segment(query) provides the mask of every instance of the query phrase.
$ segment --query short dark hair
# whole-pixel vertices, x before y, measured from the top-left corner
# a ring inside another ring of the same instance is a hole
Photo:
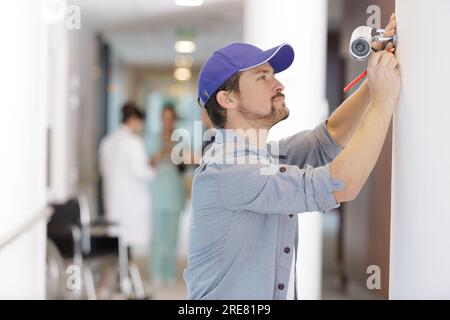
[[[213,96],[207,103],[205,107],[208,115],[214,127],[219,128],[224,128],[226,124],[227,116],[227,110],[220,105],[217,100],[217,94],[221,91],[225,91],[234,92],[238,94],[240,93],[239,88],[239,83],[240,73],[238,72],[234,74],[223,83],[221,87],[214,92]]]
[[[123,105],[122,110],[122,123],[126,123],[130,118],[135,117],[139,119],[144,120],[145,118],[145,113],[139,109],[139,107],[133,102],[127,102]]]

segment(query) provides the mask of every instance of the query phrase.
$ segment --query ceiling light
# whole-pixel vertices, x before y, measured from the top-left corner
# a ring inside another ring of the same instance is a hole
[[[179,6],[201,6],[203,4],[203,0],[175,0],[175,4]]]
[[[191,73],[190,69],[183,67],[179,67],[181,68],[176,68],[174,72],[174,78],[179,81],[185,81],[190,79],[191,77]]]
[[[193,64],[193,59],[191,56],[187,55],[177,55],[175,59],[175,66],[178,67],[191,67]]]
[[[176,52],[183,53],[191,53],[195,51],[196,47],[195,43],[193,41],[187,40],[182,40],[180,41],[176,41],[174,47]]]

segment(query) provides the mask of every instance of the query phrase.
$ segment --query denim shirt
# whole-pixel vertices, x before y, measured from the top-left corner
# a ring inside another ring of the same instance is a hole
[[[296,213],[319,211],[324,213],[341,205],[335,201],[332,193],[343,189],[343,182],[332,178],[330,172],[329,164],[342,150],[333,140],[328,131],[325,120],[316,129],[301,132],[278,142],[278,150],[259,148],[248,144],[242,136],[222,129],[217,131],[214,143],[208,148],[194,176],[192,190],[192,202],[193,210],[190,230],[188,264],[184,272],[184,277],[188,291],[188,299],[286,299],[292,261],[297,244],[298,222]]]

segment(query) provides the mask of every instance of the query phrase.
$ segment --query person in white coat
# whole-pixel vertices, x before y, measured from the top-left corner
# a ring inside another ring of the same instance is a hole
[[[115,132],[108,135],[100,142],[100,170],[103,180],[103,195],[106,218],[119,224],[120,235],[124,242],[131,248],[147,246],[150,239],[150,233],[151,227],[149,219],[151,208],[151,196],[149,192],[149,182],[153,180],[155,175],[147,157],[143,140],[140,135],[143,128],[145,115],[132,103],[126,103],[122,109],[122,126]]]

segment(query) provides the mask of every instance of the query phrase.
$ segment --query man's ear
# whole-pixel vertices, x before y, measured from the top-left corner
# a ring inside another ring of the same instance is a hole
[[[236,98],[231,95],[230,92],[225,91],[221,90],[223,91],[219,91],[216,96],[217,101],[223,108],[228,109],[233,109],[237,107],[237,103]]]

